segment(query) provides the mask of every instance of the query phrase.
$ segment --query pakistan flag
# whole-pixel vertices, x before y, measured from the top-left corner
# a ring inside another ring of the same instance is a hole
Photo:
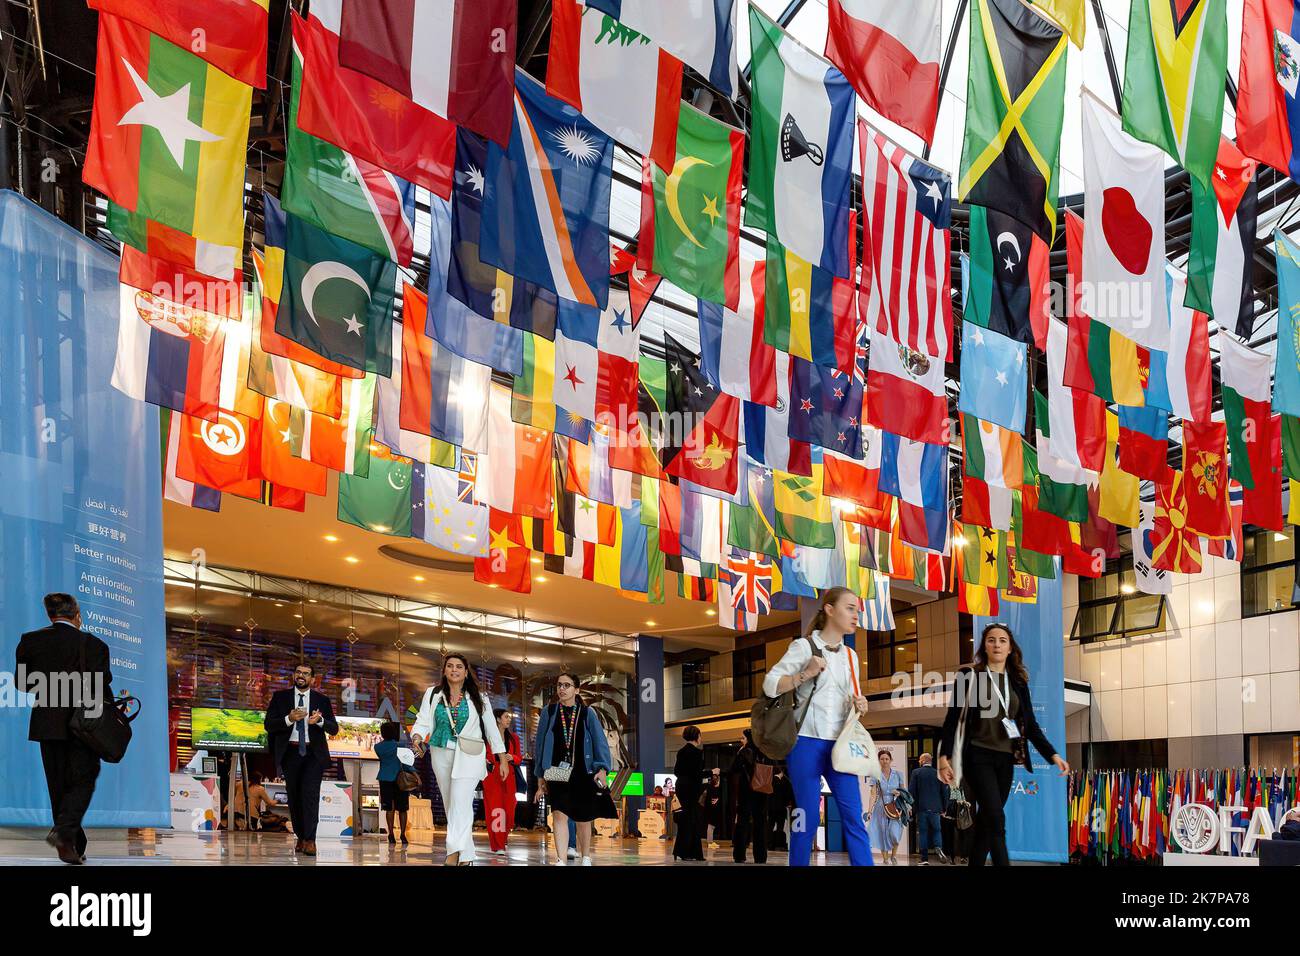
[[[712,118],[683,102],[680,108],[676,158],[671,170],[666,172],[655,163],[647,161],[643,180],[642,225],[639,266],[664,277],[695,296],[736,309],[739,297],[739,233],[744,133]]]
[[[385,377],[392,375],[391,336],[397,273],[396,263],[346,239],[334,236],[295,216],[288,215],[284,259],[283,288],[276,318],[276,331],[330,361]]]

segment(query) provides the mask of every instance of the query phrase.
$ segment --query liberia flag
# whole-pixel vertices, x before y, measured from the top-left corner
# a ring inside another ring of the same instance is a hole
[[[875,324],[896,341],[944,361],[952,360],[952,321],[950,279],[951,176],[907,152],[860,120],[859,131],[865,251],[859,290],[859,309],[866,307],[862,319],[871,323],[872,317],[865,312],[875,312]]]

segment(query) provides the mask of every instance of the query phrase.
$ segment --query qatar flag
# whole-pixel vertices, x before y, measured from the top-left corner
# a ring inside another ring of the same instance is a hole
[[[1169,351],[1169,331],[1165,284],[1164,175],[1165,155],[1160,148],[1138,141],[1121,130],[1121,118],[1085,89],[1081,97],[1084,151],[1085,223],[1083,242],[1083,310],[1090,316],[1146,348]]]

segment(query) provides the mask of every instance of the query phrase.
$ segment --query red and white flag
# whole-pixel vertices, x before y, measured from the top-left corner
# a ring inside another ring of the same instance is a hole
[[[870,425],[916,441],[945,445],[950,439],[947,414],[948,406],[944,374],[944,362],[898,343],[872,327],[867,387],[867,418]]]
[[[859,290],[859,304],[863,320],[890,334],[895,341],[945,362],[951,360],[952,320],[950,281],[951,176],[899,147],[863,121],[859,120],[859,141],[863,194],[865,252]]]
[[[1066,323],[1050,318],[1047,339],[1047,367],[1050,432],[1050,455],[1062,463],[1099,473],[1102,469],[1106,447],[1106,403],[1101,397],[1085,390],[1072,388],[1065,383],[1065,370],[1069,346],[1069,332]],[[1045,449],[1039,448],[1040,457]]]
[[[311,6],[317,17],[321,6],[342,4],[339,37],[339,65],[374,78],[419,105],[504,146],[508,144],[512,126],[517,7],[514,0],[319,0]]]
[[[511,396],[509,389],[494,386],[489,405],[487,451],[480,455],[477,479],[474,495],[476,500],[509,514],[540,518],[548,518],[552,510],[553,468],[552,435],[550,431],[516,423],[510,418]]]
[[[828,31],[825,55],[847,78],[868,106],[885,118],[917,134],[929,144],[932,140],[938,110],[941,49],[941,0],[828,0]]]
[[[1213,408],[1211,362],[1208,335],[1208,316],[1184,305],[1187,283],[1187,274],[1167,264],[1170,337],[1167,364],[1167,384],[1173,414],[1191,421],[1209,424]]]

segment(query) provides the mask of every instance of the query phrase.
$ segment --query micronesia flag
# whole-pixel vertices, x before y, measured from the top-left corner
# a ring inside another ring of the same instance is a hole
[[[964,322],[960,369],[961,373],[961,388],[958,405],[959,411],[1023,434],[1026,414],[1028,381],[1026,344],[970,322]]]
[[[708,80],[711,85],[729,98],[734,98],[738,87],[735,48],[736,25],[735,0],[602,0],[585,0],[586,6],[603,11],[689,65]]]
[[[605,309],[609,290],[609,212],[612,175],[613,140],[594,126],[574,108],[546,94],[543,87],[521,70],[517,70],[513,130],[508,149],[489,143],[480,238],[481,258],[514,276],[554,290],[559,297]]]

